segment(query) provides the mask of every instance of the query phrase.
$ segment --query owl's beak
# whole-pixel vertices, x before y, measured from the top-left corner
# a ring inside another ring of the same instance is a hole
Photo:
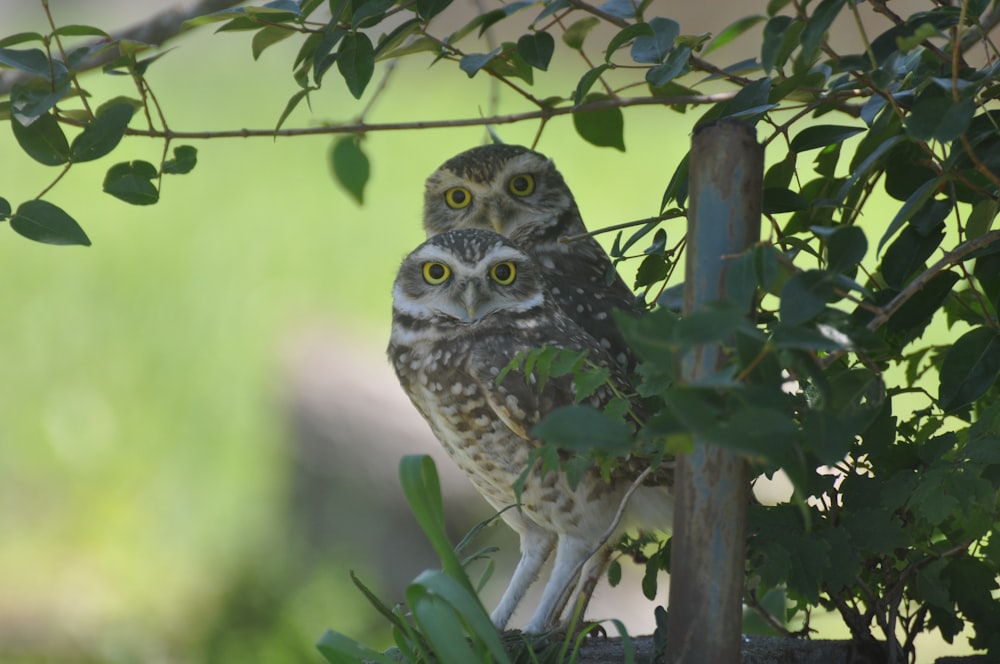
[[[462,302],[468,315],[467,321],[470,322],[476,318],[476,314],[480,301],[480,294],[476,282],[470,280],[466,284],[461,297]]]
[[[503,234],[503,225],[499,217],[495,215],[490,215],[490,223],[496,233]]]

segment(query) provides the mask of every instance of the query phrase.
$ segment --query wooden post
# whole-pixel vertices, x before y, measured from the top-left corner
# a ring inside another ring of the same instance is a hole
[[[695,451],[678,459],[668,615],[668,661],[677,664],[738,664],[740,655],[745,558],[746,514],[749,481],[747,463],[735,454],[697,437]],[[756,141],[753,129],[743,123],[723,120],[697,129],[692,141],[689,171],[690,208],[688,217],[684,306],[684,313],[694,312],[709,302],[725,299],[724,280],[728,260],[759,240],[763,160],[763,148]],[[694,382],[716,371],[721,359],[718,348],[706,346],[686,360],[681,368],[686,382]]]

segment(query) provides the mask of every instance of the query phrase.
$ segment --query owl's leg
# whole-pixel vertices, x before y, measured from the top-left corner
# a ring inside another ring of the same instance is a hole
[[[499,603],[491,615],[492,622],[500,631],[504,628],[529,587],[536,579],[541,568],[548,558],[556,542],[555,534],[544,530],[532,524],[520,532],[520,542],[521,556],[510,581]]]
[[[552,627],[555,620],[565,604],[567,594],[576,577],[576,572],[592,552],[593,543],[585,539],[563,536],[558,541],[553,571],[545,588],[537,610],[523,631],[530,633],[540,633]]]
[[[575,588],[565,604],[565,611],[561,619],[560,627],[569,627],[574,620],[582,620],[584,616],[591,597],[605,570],[615,547],[614,543],[609,542],[591,557],[585,563]]]

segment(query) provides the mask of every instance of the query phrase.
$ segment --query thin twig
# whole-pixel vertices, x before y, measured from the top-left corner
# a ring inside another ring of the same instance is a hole
[[[130,136],[195,140],[224,138],[289,137],[422,129],[439,129],[514,123],[580,113],[636,106],[649,106],[698,105],[712,104],[732,98],[736,94],[727,92],[707,95],[687,95],[668,97],[640,97],[605,99],[583,104],[579,106],[547,107],[532,111],[489,117],[480,117],[449,120],[372,123],[360,122],[347,124],[305,128],[281,129],[246,129],[211,131],[191,131],[127,129],[125,133]],[[62,116],[61,121],[72,126],[84,126],[84,123]]]
[[[673,210],[658,216],[621,223],[601,228],[584,233],[564,237],[559,240],[562,242],[572,242],[609,232],[646,224],[685,216],[686,212],[682,210]]]

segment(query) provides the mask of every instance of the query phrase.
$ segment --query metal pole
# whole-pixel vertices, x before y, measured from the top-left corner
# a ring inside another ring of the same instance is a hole
[[[679,458],[675,487],[675,506],[668,619],[668,661],[677,664],[737,664],[740,660],[748,475],[747,464],[742,458],[705,440],[697,439],[694,453]],[[756,141],[753,129],[737,121],[721,121],[698,128],[692,140],[689,170],[690,203],[687,234],[684,313],[690,313],[710,302],[725,299],[724,279],[728,260],[759,240],[763,159],[763,148]],[[684,380],[692,383],[716,370],[721,359],[718,348],[706,346],[682,365]]]

